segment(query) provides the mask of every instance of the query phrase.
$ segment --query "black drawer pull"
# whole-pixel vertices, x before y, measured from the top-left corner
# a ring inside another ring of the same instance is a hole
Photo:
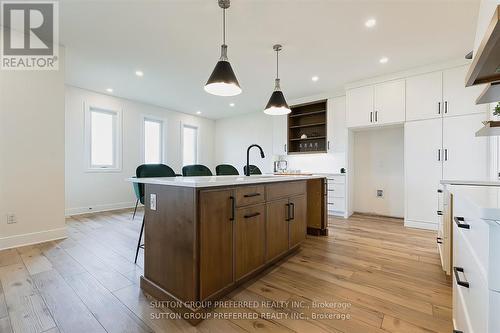
[[[291,205],[289,203],[285,204],[285,205],[287,209],[287,214],[286,221],[290,221],[291,219],[291,210],[290,212]]]
[[[442,189],[438,189],[437,191],[438,193],[442,193],[443,192]]]
[[[234,221],[235,217],[235,198],[232,196],[230,196],[231,204],[231,214],[230,221]]]
[[[466,223],[464,223],[465,219],[462,217],[455,216],[454,219],[455,222],[459,228],[470,229],[470,225]]]
[[[444,213],[440,210],[438,210],[437,213],[437,215],[442,216],[443,214]]]
[[[260,215],[260,212],[256,212],[251,214],[245,215],[244,216],[245,220],[246,219],[258,216]]]
[[[453,333],[465,333],[463,331],[455,330],[453,330]]]
[[[470,287],[469,282],[465,281],[462,281],[459,276],[459,272],[464,273],[464,269],[460,267],[455,267],[453,268],[456,281],[458,285],[468,288]]]
[[[442,244],[442,238],[441,237],[437,237],[436,240],[438,244]]]
[[[249,194],[245,194],[244,197],[246,198],[259,196],[262,194],[260,193],[251,193]]]

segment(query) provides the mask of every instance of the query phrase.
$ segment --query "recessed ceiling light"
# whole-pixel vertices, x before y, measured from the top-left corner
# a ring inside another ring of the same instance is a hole
[[[380,58],[379,62],[382,64],[384,64],[388,62],[390,60],[386,57],[381,57],[383,58]]]
[[[235,105],[235,103],[230,103],[229,105],[230,107],[234,107]]]
[[[197,113],[198,115],[202,113],[201,111],[196,111],[196,115]]]
[[[319,79],[319,77],[317,76],[313,76],[312,79],[313,82],[317,82]]]
[[[138,76],[141,77],[145,76],[144,75],[144,73],[142,71],[138,70],[134,73]]]
[[[112,93],[113,91],[113,89],[112,88],[108,88],[105,90],[109,93]]]
[[[374,18],[370,18],[372,19],[368,19],[365,23],[365,26],[368,28],[373,28],[376,24],[376,20]]]

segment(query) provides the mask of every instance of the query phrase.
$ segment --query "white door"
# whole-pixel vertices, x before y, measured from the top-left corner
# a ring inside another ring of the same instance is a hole
[[[349,127],[359,127],[371,125],[373,124],[374,91],[373,86],[368,86],[347,90],[346,95],[347,115],[346,113],[347,125]]]
[[[475,101],[480,95],[485,87],[485,85],[480,85],[465,88],[465,79],[468,68],[468,65],[456,68],[450,69],[443,72],[443,89],[444,111],[444,116],[452,116],[486,112],[488,107],[487,104],[480,105],[476,105]]]
[[[327,127],[327,145],[328,153],[337,152],[345,152],[346,150],[347,139],[346,116],[346,98],[345,96],[339,97],[328,100]]]
[[[396,81],[391,81],[381,84],[375,86],[374,91],[374,121],[378,124],[384,124],[401,123],[405,121],[405,80],[398,80]]]
[[[406,204],[405,225],[431,229],[437,229],[437,193],[442,175],[442,118],[410,122],[405,122],[405,162],[405,198]]]
[[[444,151],[443,174],[443,178],[451,180],[455,179],[476,180],[483,180],[488,178],[488,165],[487,161],[488,145],[488,137],[475,137],[475,132],[482,127],[481,121],[486,120],[486,113],[483,114],[479,114],[462,116],[445,118],[443,121],[443,145]]]
[[[273,123],[273,155],[287,155],[287,115],[282,115],[280,116],[271,116]]]
[[[427,74],[411,77],[406,79],[406,121],[428,119],[441,117],[443,109],[442,94],[442,72],[435,72]]]

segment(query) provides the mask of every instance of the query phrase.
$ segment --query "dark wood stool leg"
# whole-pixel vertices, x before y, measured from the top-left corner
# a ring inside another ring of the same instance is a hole
[[[140,233],[137,246],[135,258],[134,263],[138,262],[137,261],[138,253],[140,248],[144,248],[144,245],[141,245],[141,243],[144,227],[145,218],[143,216],[143,219]]]
[[[139,198],[138,200],[137,198],[136,203],[133,215],[133,219],[134,221],[135,217],[139,201]]]

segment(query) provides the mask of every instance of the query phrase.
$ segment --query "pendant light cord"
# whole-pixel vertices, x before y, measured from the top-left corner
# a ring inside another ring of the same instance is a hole
[[[278,58],[279,50],[276,50],[276,79],[279,79],[279,63]]]
[[[226,10],[227,9],[223,8],[223,45],[227,44],[226,43]]]

